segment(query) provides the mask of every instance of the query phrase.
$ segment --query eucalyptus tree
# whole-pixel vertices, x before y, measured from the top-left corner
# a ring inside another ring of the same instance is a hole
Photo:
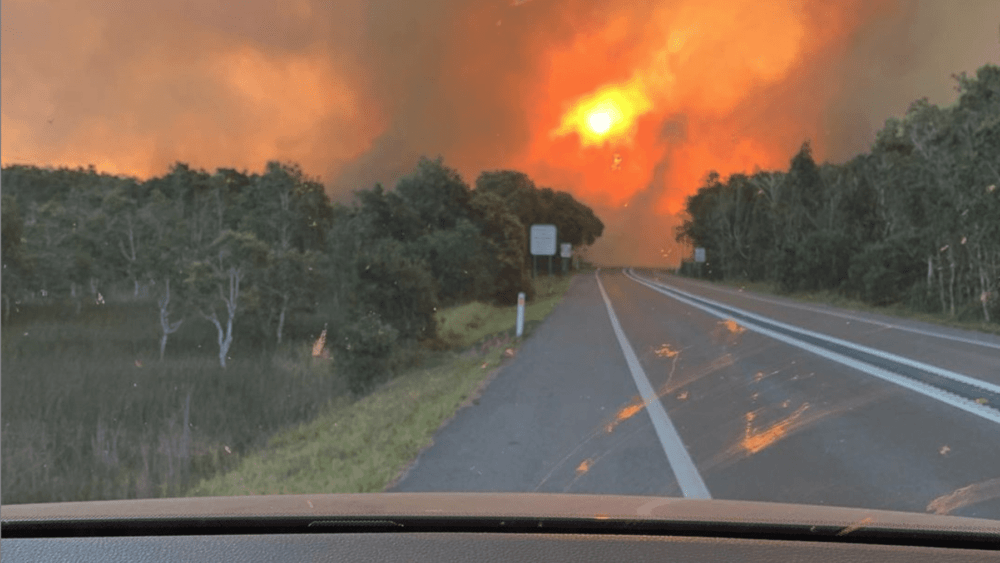
[[[190,240],[186,235],[187,226],[183,219],[181,208],[170,200],[156,187],[152,187],[154,181],[147,181],[148,194],[145,205],[139,210],[138,215],[147,229],[146,241],[140,264],[143,278],[149,282],[151,290],[156,298],[160,334],[159,347],[160,360],[164,358],[168,337],[179,330],[184,321],[185,272],[186,261],[192,258]],[[181,318],[176,318],[180,311]]]
[[[272,161],[267,163],[264,174],[251,176],[240,191],[239,200],[240,214],[239,229],[251,233],[268,248],[268,260],[259,274],[256,295],[263,317],[262,324],[272,331],[277,344],[281,345],[289,312],[296,307],[305,307],[315,303],[315,297],[319,290],[320,256],[326,245],[326,232],[330,227],[334,211],[321,183],[307,177],[297,165]]]
[[[150,219],[155,221],[156,217],[143,212],[144,201],[141,192],[141,184],[135,181],[115,186],[104,194],[102,208],[106,218],[107,243],[113,256],[106,257],[107,264],[123,261],[125,274],[133,287],[133,297],[139,297],[141,280],[148,262],[147,252],[151,234]]]
[[[225,230],[208,247],[202,258],[188,263],[186,283],[190,301],[195,311],[216,328],[220,366],[225,368],[229,350],[232,344],[234,324],[242,303],[241,299],[248,288],[248,282],[253,283],[255,274],[267,265],[268,247],[251,233]]]

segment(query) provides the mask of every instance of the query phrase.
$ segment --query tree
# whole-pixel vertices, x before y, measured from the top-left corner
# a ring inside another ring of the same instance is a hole
[[[307,178],[298,165],[273,161],[267,163],[264,174],[251,177],[245,183],[241,182],[239,205],[242,210],[239,229],[250,232],[269,247],[268,265],[261,275],[256,302],[262,309],[263,323],[273,334],[278,345],[282,344],[285,322],[291,308],[309,305],[317,282],[319,254],[326,244],[326,234],[333,217],[333,209],[319,182]]]
[[[282,344],[286,319],[290,310],[298,306],[306,306],[312,302],[312,298],[316,293],[320,284],[319,273],[319,255],[315,252],[302,252],[296,249],[283,252],[271,251],[268,256],[267,265],[261,273],[262,277],[259,285],[264,303],[262,305],[266,313],[266,325],[274,328],[274,337],[278,345]]]
[[[499,304],[508,305],[516,303],[518,292],[525,292],[528,299],[534,298],[534,289],[530,275],[524,266],[528,243],[526,230],[517,217],[499,196],[493,193],[477,190],[471,202],[485,242],[485,252],[488,282],[483,286],[481,296]]]
[[[169,335],[175,333],[183,323],[184,319],[173,321],[170,320],[171,312],[171,279],[169,276],[164,279],[162,295],[158,298],[157,302],[159,313],[159,319],[161,334],[159,345],[159,360],[163,361]]]
[[[559,235],[560,240],[570,243],[576,246],[590,246],[603,234],[604,224],[593,212],[591,208],[575,200],[570,193],[563,192],[556,192],[553,201],[553,211],[557,228],[561,228]]]
[[[453,230],[460,220],[469,218],[469,202],[471,198],[471,189],[462,179],[456,170],[446,167],[441,157],[433,160],[421,156],[415,173],[400,180],[397,184],[395,191],[416,215],[419,219],[420,230],[425,234],[440,230]]]
[[[196,250],[203,250],[220,236],[225,230],[236,230],[235,213],[230,212],[233,200],[229,192],[234,184],[228,180],[229,176],[225,174],[211,175],[204,171],[192,169],[186,164],[178,162],[174,164],[166,175],[149,187],[160,190],[168,200],[178,206],[179,213],[186,225],[187,245]]]
[[[183,302],[186,285],[182,283],[171,286],[172,280],[177,279],[184,280],[185,257],[189,254],[188,240],[183,234],[185,227],[180,212],[180,208],[168,201],[159,189],[153,188],[150,193],[147,204],[141,209],[139,214],[148,228],[148,235],[145,255],[146,260],[141,264],[142,274],[157,291],[158,318],[160,333],[159,350],[161,362],[163,360],[169,336],[179,330],[185,319],[171,320],[177,308],[175,304],[179,301]]]
[[[149,235],[146,220],[151,218],[140,213],[142,203],[135,182],[132,186],[117,186],[104,196],[102,204],[104,214],[108,219],[106,223],[108,239],[113,248],[119,253],[115,258],[121,258],[125,263],[125,273],[133,285],[133,297],[139,297],[140,279],[146,266],[143,262],[144,246]]]
[[[511,209],[525,228],[530,228],[531,224],[541,223],[545,215],[534,182],[524,173],[512,170],[500,170],[496,171],[483,171],[476,180],[476,193],[493,193]]]
[[[805,237],[807,230],[818,227],[819,214],[824,205],[824,189],[823,180],[819,169],[812,156],[811,144],[807,140],[791,161],[787,177],[790,188],[792,219],[799,238]]]
[[[17,199],[4,193],[0,202],[0,211],[2,215],[0,219],[0,239],[2,246],[0,253],[2,260],[2,295],[4,309],[3,313],[5,321],[9,320],[12,296],[16,297],[23,285],[25,275],[24,266],[26,262],[23,252],[22,243],[24,224],[17,205]]]
[[[73,233],[72,223],[61,201],[53,200],[40,205],[36,203],[29,207],[26,214],[25,245],[36,259],[37,263],[36,271],[37,279],[35,285],[42,297],[61,295],[67,286],[68,267],[74,256],[68,243]]]
[[[576,246],[590,245],[603,234],[604,224],[595,216],[590,208],[577,201],[568,193],[555,191],[550,188],[537,188],[532,180],[524,173],[512,170],[484,171],[476,180],[476,193],[490,193],[497,196],[520,221],[526,234],[534,224],[555,224],[560,241],[570,243]],[[530,261],[529,255],[525,254],[526,266]]]
[[[411,241],[418,237],[423,231],[420,217],[398,193],[386,190],[378,183],[372,190],[360,190],[355,193],[358,202],[358,206],[355,212],[365,222],[366,232],[375,238],[390,237],[398,241]]]
[[[434,280],[426,262],[406,251],[404,245],[392,239],[384,238],[362,243],[357,263],[356,313],[362,314],[368,311],[375,311],[381,320],[393,326],[402,340],[433,340],[436,336],[436,325],[435,314],[438,303]]]
[[[362,394],[381,381],[387,380],[391,375],[390,359],[397,346],[399,333],[393,326],[383,321],[375,311],[369,311],[361,314],[339,332],[340,336],[334,344],[339,350],[335,367],[346,377],[350,391],[355,394]]]
[[[252,234],[244,232],[224,231],[209,247],[210,254],[203,259],[189,264],[186,282],[192,295],[193,304],[199,315],[213,324],[217,332],[220,365],[225,369],[227,355],[233,340],[233,327],[241,300],[241,290],[246,291],[245,284],[247,277],[266,264],[268,248]],[[225,315],[221,320],[217,309],[220,305]]]
[[[439,299],[443,304],[452,304],[474,299],[482,293],[482,287],[488,280],[486,251],[479,227],[467,218],[461,218],[451,229],[438,229],[426,234],[407,246],[427,263],[436,282]]]

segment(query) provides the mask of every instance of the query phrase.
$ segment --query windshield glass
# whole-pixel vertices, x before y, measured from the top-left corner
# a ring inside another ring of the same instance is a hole
[[[4,504],[191,496],[445,491],[592,493],[780,502],[1000,518],[1000,4],[992,0],[930,1],[583,0],[198,2],[13,0],[2,5],[2,498]]]

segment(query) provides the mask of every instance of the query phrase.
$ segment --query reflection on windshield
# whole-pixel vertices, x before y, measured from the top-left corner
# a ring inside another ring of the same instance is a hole
[[[309,0],[286,5],[253,0],[233,19],[231,6],[217,1],[171,9],[149,1],[120,6],[75,2],[4,2],[2,134],[2,495],[5,503],[219,495],[403,491],[524,491],[685,496],[853,506],[999,518],[996,460],[983,446],[1000,437],[1000,73],[995,2],[968,2],[961,11],[931,2],[776,3],[676,0],[641,3],[542,0],[426,6],[358,0],[335,6]]]

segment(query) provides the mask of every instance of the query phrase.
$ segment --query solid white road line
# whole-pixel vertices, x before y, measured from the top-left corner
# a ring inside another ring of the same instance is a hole
[[[611,324],[623,353],[632,376],[644,402],[645,408],[651,419],[656,433],[684,497],[710,500],[711,496],[694,463],[646,375],[634,351],[622,330],[610,300],[601,282],[599,269],[594,273],[598,286],[606,307]]]
[[[711,287],[712,290],[767,303],[851,320],[890,329],[943,339],[1000,350],[1000,343],[941,333],[929,330],[910,327],[858,316],[847,313],[806,305],[788,302],[743,292],[723,288]]]
[[[661,282],[657,283],[637,275],[632,271],[627,271],[624,275],[648,286],[658,286],[664,289],[693,299],[697,299],[711,307],[722,308],[728,308],[744,316],[782,328],[800,334],[809,336],[861,352],[883,358],[893,362],[910,366],[920,370],[982,389],[994,393],[1000,394],[1000,385],[994,384],[922,362],[877,349],[777,321],[768,317],[747,311],[734,306],[716,301],[709,298],[682,290],[673,286],[669,286]]]
[[[747,329],[772,338],[903,387],[996,423],[1000,424],[1000,411],[952,393],[872,365],[839,353],[808,343],[758,325],[752,321],[740,320],[739,325]],[[748,316],[780,327],[843,345],[856,350],[879,355],[896,362],[906,364],[957,380],[975,385],[984,389],[995,390],[997,386],[888,353],[865,347],[781,323],[744,311],[732,306],[719,304]],[[711,300],[673,288],[669,290],[626,271],[626,276],[640,284],[671,298],[692,306],[718,318],[727,319],[730,315],[711,306],[692,300],[685,296],[695,297],[711,304]]]

